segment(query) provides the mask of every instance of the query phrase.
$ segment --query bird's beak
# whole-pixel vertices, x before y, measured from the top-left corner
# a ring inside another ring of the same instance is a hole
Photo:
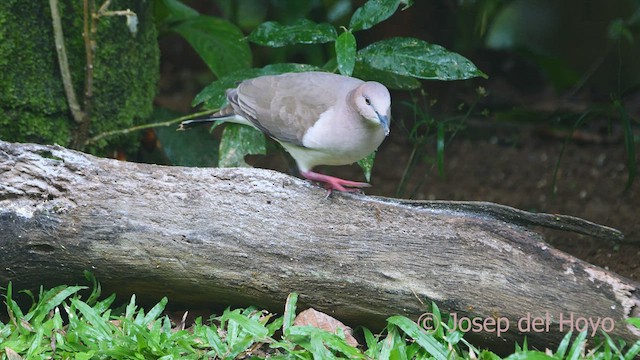
[[[385,131],[385,136],[388,136],[390,132],[390,125],[389,116],[387,115],[383,115],[377,114],[380,122]]]

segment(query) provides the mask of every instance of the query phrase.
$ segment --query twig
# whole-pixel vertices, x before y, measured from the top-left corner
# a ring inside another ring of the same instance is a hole
[[[102,139],[113,136],[127,134],[136,131],[157,127],[169,126],[179,122],[195,118],[202,116],[209,115],[218,111],[217,110],[208,110],[196,113],[191,114],[170,120],[162,122],[140,125],[124,129],[115,130],[101,133],[87,140],[84,144],[86,146],[94,143]]]
[[[49,0],[51,10],[54,38],[62,80],[70,110],[74,119],[77,123],[82,124],[86,119],[86,114],[79,105],[73,86],[63,35],[61,20],[58,8],[58,0]]]
[[[83,0],[83,37],[85,49],[86,62],[85,69],[84,106],[85,120],[81,123],[79,128],[75,131],[74,138],[74,147],[80,150],[84,149],[83,148],[89,133],[90,123],[92,115],[94,69],[95,45],[95,37],[97,25],[97,20],[93,15],[93,9],[94,7],[93,0]]]

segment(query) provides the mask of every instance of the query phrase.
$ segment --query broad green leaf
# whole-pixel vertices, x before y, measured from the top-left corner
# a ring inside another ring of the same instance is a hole
[[[239,70],[220,78],[201,91],[194,99],[192,103],[194,107],[200,104],[204,104],[205,108],[210,109],[217,109],[223,106],[226,100],[225,93],[227,89],[234,88],[243,80],[260,76],[269,75],[274,75],[289,72],[320,71],[322,70],[311,65],[290,63],[282,63],[269,65],[262,68],[252,68]]]
[[[330,23],[322,23],[318,24],[306,19],[301,19],[290,25],[281,25],[280,23],[273,21],[263,23],[259,26],[248,36],[248,40],[254,43],[265,46],[274,47],[279,47],[296,44],[314,44],[335,41],[337,34],[335,29]]]
[[[217,77],[223,76],[239,69],[248,68],[251,64],[251,52],[242,32],[234,25],[227,21],[222,19],[208,16],[197,16],[183,21],[173,27],[174,30],[187,40]]]
[[[412,77],[398,75],[391,72],[375,69],[361,61],[357,61],[354,70],[354,76],[363,80],[370,81],[377,81],[392,89],[403,90],[418,89],[421,85],[419,81]]]
[[[377,24],[387,19],[394,14],[401,3],[405,4],[403,10],[411,5],[412,1],[394,0],[369,0],[361,7],[356,10],[352,16],[349,26],[352,31],[356,31],[368,29]]]
[[[473,63],[459,54],[449,51],[439,45],[431,44],[419,39],[398,37],[377,42],[359,51],[356,60],[367,66],[376,69],[390,72],[395,74],[423,79],[450,80],[461,80],[479,76],[486,77],[484,73],[477,69]]]
[[[236,10],[236,18],[239,26],[244,29],[253,29],[262,24],[267,16],[269,5],[269,3],[263,0],[245,0],[241,1],[237,1]]]
[[[398,326],[405,334],[412,338],[431,355],[438,360],[448,360],[448,351],[445,345],[439,342],[431,335],[426,334],[423,329],[410,319],[402,316],[393,316],[387,319],[388,323]]]
[[[266,147],[265,138],[263,134],[257,130],[249,126],[231,123],[226,125],[222,135],[222,139],[220,144],[219,157],[219,167],[250,167],[244,160],[245,156],[251,154],[266,154]]]
[[[366,157],[362,159],[357,162],[358,164],[362,169],[364,173],[367,182],[371,181],[370,180],[371,174],[375,159],[376,152],[374,151]]]
[[[181,1],[177,0],[163,0],[160,2],[166,9],[168,16],[162,21],[169,22],[173,22],[180,21],[199,16],[199,13],[194,9],[188,6]]]
[[[355,66],[356,52],[356,40],[353,34],[349,31],[345,31],[338,37],[335,44],[335,48],[337,60],[338,68],[342,75],[351,76],[353,72]]]

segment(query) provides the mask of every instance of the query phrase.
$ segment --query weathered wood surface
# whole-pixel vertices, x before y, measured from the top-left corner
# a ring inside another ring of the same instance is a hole
[[[620,237],[619,232],[578,219],[554,215],[537,215],[494,204],[462,202],[419,202],[336,193],[326,200],[324,190],[302,180],[272,171],[257,169],[209,169],[155,166],[103,159],[59,147],[0,142],[0,286],[11,280],[17,288],[82,282],[82,270],[92,270],[107,293],[117,291],[121,298],[135,292],[139,299],[154,301],[166,295],[172,303],[194,307],[251,304],[280,311],[289,292],[299,292],[301,305],[310,305],[348,323],[380,326],[389,315],[402,314],[416,320],[427,311],[426,305],[435,300],[443,313],[484,318],[501,317],[510,320],[509,328],[498,337],[488,322],[484,329],[472,329],[473,336],[489,342],[510,343],[526,334],[530,344],[547,345],[559,342],[561,319],[564,332],[590,318],[615,336],[635,341],[640,335],[623,321],[640,313],[640,284],[577,259],[546,244],[540,235],[524,226],[528,224],[549,225],[604,237]],[[527,317],[548,317],[551,327],[526,328]]]

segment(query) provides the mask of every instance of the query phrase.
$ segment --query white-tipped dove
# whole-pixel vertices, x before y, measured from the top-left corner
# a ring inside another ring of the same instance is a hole
[[[228,121],[252,126],[279,142],[294,158],[302,176],[310,180],[324,183],[327,190],[352,191],[370,184],[346,180],[314,172],[312,168],[318,165],[344,165],[353,163],[365,157],[377,149],[389,132],[391,99],[388,89],[378,82],[365,82],[356,78],[321,72],[303,72],[259,77],[241,82],[237,88],[227,90],[228,105],[209,118],[186,121],[180,124],[180,129],[216,121]]]

